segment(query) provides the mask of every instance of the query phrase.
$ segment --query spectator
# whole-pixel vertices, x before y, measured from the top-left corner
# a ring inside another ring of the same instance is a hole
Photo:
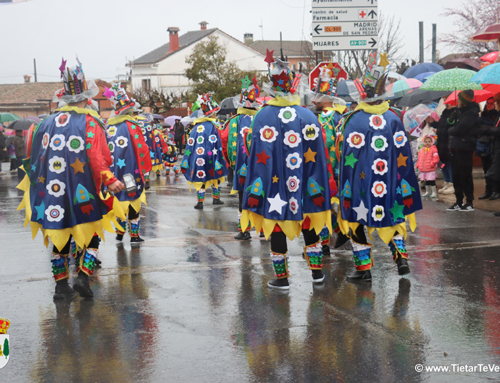
[[[7,173],[2,171],[2,164],[4,160],[8,157],[7,154],[7,150],[5,142],[5,138],[6,138],[3,132],[4,130],[4,128],[0,127],[0,175],[4,175]]]
[[[476,150],[476,154],[481,158],[483,169],[485,176],[485,193],[477,199],[485,199],[494,200],[500,198],[500,183],[490,172],[490,176],[486,176],[491,166],[492,160],[492,147],[493,137],[484,133],[486,131],[494,127],[496,121],[499,113],[495,109],[495,102],[493,97],[489,98],[481,115],[480,124],[481,136],[478,140]]]
[[[15,153],[17,161],[18,171],[18,177],[21,178],[24,176],[24,172],[21,170],[22,162],[26,157],[25,144],[24,139],[22,133],[22,131],[15,131],[15,136],[13,140],[13,144],[15,149]]]
[[[174,136],[176,147],[177,147],[179,151],[179,155],[182,155],[183,143],[185,131],[184,126],[180,121],[181,120],[177,119],[175,120],[174,129]]]
[[[495,125],[487,130],[482,132],[487,135],[493,136],[492,149],[492,160],[491,165],[488,171],[485,176],[491,179],[495,188],[500,184],[500,93],[497,93],[494,98],[495,108],[497,112],[499,112]],[[500,216],[498,213],[493,213],[497,216]]]
[[[420,179],[425,182],[426,193],[421,196],[424,197],[437,198],[436,183],[436,171],[439,161],[439,157],[437,148],[434,144],[435,141],[432,135],[424,136],[424,146],[420,150],[418,155],[417,168],[420,172]]]
[[[445,195],[454,194],[455,191],[453,186],[452,169],[452,160],[449,148],[449,143],[448,128],[450,127],[449,122],[449,116],[457,109],[448,104],[444,104],[446,106],[435,128],[436,128],[435,132],[437,136],[437,143],[438,153],[441,163],[442,163],[441,168],[444,180],[444,185],[442,189],[437,192]]]
[[[450,150],[452,157],[452,174],[456,200],[455,204],[448,208],[447,211],[456,211],[469,212],[474,211],[473,203],[474,197],[474,187],[472,173],[473,155],[476,145],[480,121],[479,116],[480,109],[478,104],[474,102],[474,92],[471,90],[464,90],[459,93],[458,98],[458,111],[452,113],[449,119],[452,125],[448,130],[450,141]],[[466,203],[462,203],[465,195]]]

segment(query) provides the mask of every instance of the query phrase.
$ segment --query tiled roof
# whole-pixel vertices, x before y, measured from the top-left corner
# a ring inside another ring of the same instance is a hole
[[[282,41],[282,45],[283,51],[284,56],[295,57],[309,56],[313,53],[312,43],[308,41]],[[266,54],[266,49],[274,50],[274,56],[280,56],[280,40],[259,40],[261,41],[256,41],[249,45],[253,49],[264,55]]]
[[[140,57],[129,64],[131,66],[145,64],[151,64],[155,63],[164,59],[174,52],[169,53],[170,48],[168,43]],[[211,34],[217,30],[217,27],[212,29],[190,31],[180,36],[179,37],[179,49],[174,51],[177,52],[189,46],[207,36]]]
[[[38,100],[51,100],[55,92],[63,87],[63,82],[30,82],[32,83],[14,84],[0,84],[0,103],[8,104],[17,103],[32,103]]]

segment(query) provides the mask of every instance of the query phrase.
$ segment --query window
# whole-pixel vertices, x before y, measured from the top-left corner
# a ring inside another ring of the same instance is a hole
[[[151,80],[149,79],[143,79],[142,82],[142,90],[145,91],[150,91],[151,89]]]

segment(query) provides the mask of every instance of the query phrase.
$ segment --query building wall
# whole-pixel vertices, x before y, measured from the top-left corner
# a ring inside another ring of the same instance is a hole
[[[187,56],[192,54],[196,43],[186,48],[158,63],[156,67],[132,67],[132,85],[134,90],[141,89],[143,79],[151,79],[151,89],[158,88],[168,92],[179,94],[188,90],[190,85],[189,81],[183,74],[187,66],[185,61]],[[239,68],[243,70],[268,70],[263,55],[235,40],[231,38],[219,31],[215,31],[211,36],[216,35],[219,39],[219,43],[227,49],[227,60],[236,62]],[[203,42],[207,40],[208,36],[198,42]]]

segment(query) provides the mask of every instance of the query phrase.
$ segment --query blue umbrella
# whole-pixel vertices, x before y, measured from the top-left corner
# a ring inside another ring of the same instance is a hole
[[[500,84],[500,63],[489,65],[482,69],[473,76],[469,81],[480,84]]]
[[[421,63],[423,64],[418,64],[407,69],[403,75],[407,78],[415,78],[417,75],[428,72],[439,72],[444,70],[444,69],[441,65],[433,63]]]
[[[425,72],[413,77],[416,79],[422,82],[423,84],[427,79],[428,77],[432,76],[432,75],[437,72]]]

